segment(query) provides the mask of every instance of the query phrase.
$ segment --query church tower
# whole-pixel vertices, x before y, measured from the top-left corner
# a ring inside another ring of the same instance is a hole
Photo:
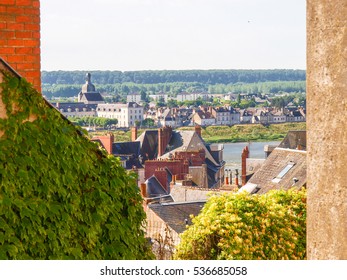
[[[78,102],[82,102],[86,104],[94,104],[105,103],[100,93],[96,91],[95,87],[91,81],[91,75],[92,74],[88,73],[86,75],[86,81],[78,95]]]

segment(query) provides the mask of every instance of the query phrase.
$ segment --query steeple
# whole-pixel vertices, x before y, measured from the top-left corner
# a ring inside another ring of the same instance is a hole
[[[92,84],[91,79],[91,75],[92,74],[88,73],[86,75],[86,82],[82,87],[82,94],[84,93],[91,92],[95,92],[95,86]]]

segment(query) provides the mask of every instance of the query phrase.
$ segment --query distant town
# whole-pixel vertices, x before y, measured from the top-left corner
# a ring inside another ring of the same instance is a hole
[[[306,98],[302,95],[298,98],[293,95],[278,94],[273,96],[258,94],[239,93],[211,94],[204,92],[180,92],[174,97],[167,93],[162,92],[148,95],[143,92],[128,93],[124,102],[108,102],[107,94],[100,93],[92,82],[92,74],[87,72],[85,83],[72,102],[57,102],[55,98],[50,100],[51,104],[55,107],[66,117],[83,125],[88,120],[88,131],[99,125],[94,118],[101,118],[105,119],[102,126],[109,128],[122,128],[126,129],[134,126],[141,127],[162,127],[169,126],[173,128],[198,125],[203,126],[218,126],[223,125],[230,126],[238,124],[273,124],[291,122],[306,122]]]

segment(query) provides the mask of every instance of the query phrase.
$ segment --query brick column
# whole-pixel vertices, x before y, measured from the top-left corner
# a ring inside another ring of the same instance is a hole
[[[36,0],[2,0],[0,3],[0,56],[15,70],[28,81],[33,84],[36,89],[40,91],[41,89],[41,81],[40,46],[40,1]]]
[[[347,166],[347,132],[346,128],[347,108],[347,0],[307,0],[307,7],[307,143],[308,160],[307,179],[308,200],[307,207],[307,259],[347,259],[347,178],[346,174]]]

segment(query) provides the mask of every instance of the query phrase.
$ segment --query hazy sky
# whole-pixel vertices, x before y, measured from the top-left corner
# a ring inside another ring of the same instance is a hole
[[[306,69],[306,25],[305,21],[306,7],[306,0],[58,0],[41,0],[41,36],[42,70],[142,70],[219,69]]]

